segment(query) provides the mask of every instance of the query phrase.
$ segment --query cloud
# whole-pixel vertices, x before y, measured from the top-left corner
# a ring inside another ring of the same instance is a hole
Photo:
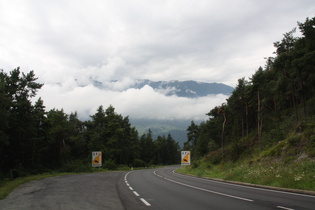
[[[110,105],[114,106],[116,112],[125,116],[129,116],[133,119],[137,119],[141,118],[170,120],[170,119],[197,120],[204,120],[207,118],[205,114],[210,111],[210,107],[221,105],[227,97],[226,95],[210,95],[206,97],[194,98],[186,98],[174,96],[165,96],[164,94],[157,92],[149,86],[147,85],[140,89],[130,89],[120,92],[112,90],[97,88],[91,85],[83,87],[76,87],[71,81],[62,85],[47,85],[43,86],[38,95],[42,97],[47,110],[55,108],[58,109],[63,109],[67,114],[77,111],[80,119],[87,120],[89,116],[95,114],[98,107],[102,104],[105,109]]]
[[[41,91],[48,107],[64,107],[67,111],[81,110],[87,117],[99,105],[113,104],[116,109],[131,115],[144,116],[157,116],[186,117],[199,114],[203,116],[217,100],[224,101],[220,96],[192,99],[169,97],[145,88],[138,90],[125,90],[137,79],[148,79],[158,81],[181,80],[191,80],[224,83],[235,87],[239,78],[252,76],[259,67],[265,64],[264,57],[272,56],[274,42],[282,39],[282,34],[296,27],[296,21],[304,22],[306,18],[314,16],[315,6],[314,0],[282,0],[274,1],[240,0],[236,1],[224,0],[154,0],[150,1],[142,0],[125,1],[119,0],[79,0],[75,1],[69,0],[44,1],[38,0],[11,0],[9,1],[0,1],[0,68],[8,72],[18,66],[25,72],[34,71],[40,82],[46,84]],[[109,88],[106,90],[99,90],[89,83],[94,80],[100,81]],[[208,103],[208,109],[199,107],[198,102],[201,106]],[[152,95],[158,100],[153,103]],[[111,80],[121,81],[113,84]],[[171,114],[168,109],[179,115]],[[138,113],[142,108],[145,113]],[[147,108],[148,103],[151,109]]]

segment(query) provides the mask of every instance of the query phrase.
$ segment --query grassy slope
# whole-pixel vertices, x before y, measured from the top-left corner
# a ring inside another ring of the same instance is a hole
[[[192,165],[180,168],[178,172],[190,174],[203,177],[219,178],[225,180],[237,181],[255,184],[264,185],[287,188],[315,191],[315,123],[305,123],[299,124],[293,132],[289,133],[285,139],[275,143],[269,147],[262,150],[257,146],[252,146],[252,140],[246,139],[239,143],[238,147],[240,148],[245,145],[247,147],[236,161],[229,161],[231,157],[221,159],[221,151],[214,151],[202,159],[192,162]],[[233,150],[232,145],[226,149],[226,154]]]

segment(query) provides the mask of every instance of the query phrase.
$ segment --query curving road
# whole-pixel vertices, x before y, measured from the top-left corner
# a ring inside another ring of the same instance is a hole
[[[315,209],[315,196],[299,194],[242,186],[203,179],[177,174],[173,172],[178,166],[174,166],[157,169],[149,169],[124,172],[108,172],[77,175],[59,176],[35,181],[22,185],[15,190],[5,199],[0,201],[0,209],[101,209],[105,210],[110,209],[118,210],[123,209],[131,210],[152,209],[170,209],[174,210],[178,209],[182,210],[189,209],[265,209]]]
[[[307,195],[271,190],[244,186],[203,179],[174,173],[173,170],[177,167],[166,167],[159,169],[145,170],[128,172],[125,176],[125,182],[127,186],[144,205],[151,209],[178,209],[182,210],[189,209],[196,209],[200,210],[205,209],[256,209],[284,209],[288,210],[293,209],[315,209],[315,196]],[[132,209],[138,209],[133,207]]]

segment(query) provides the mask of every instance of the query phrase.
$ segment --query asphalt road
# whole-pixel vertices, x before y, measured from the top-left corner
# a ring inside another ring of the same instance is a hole
[[[177,174],[172,171],[177,167],[165,167],[165,168],[149,170],[135,171],[130,172],[125,175],[125,184],[133,189],[131,190],[139,200],[143,201],[143,205],[148,206],[147,208],[153,209],[192,210],[213,209],[217,210],[222,209],[249,209],[253,210],[266,209],[315,209],[315,198],[314,196],[284,192],[244,186],[209,180]]]
[[[117,191],[116,185],[125,172],[112,172],[108,173],[98,173],[75,175],[58,176],[30,182],[22,185],[17,188],[5,199],[0,201],[0,209],[9,210],[37,210],[48,209],[55,210],[59,209],[70,210],[77,210],[82,209],[86,210],[111,209],[119,210],[124,208]]]
[[[173,173],[175,166],[156,169],[152,169],[138,170],[126,172],[109,172],[77,175],[59,176],[31,182],[22,185],[15,190],[5,199],[0,201],[0,209],[91,209],[109,209],[118,210],[123,209],[130,210],[153,209],[191,210],[214,209],[282,209],[315,209],[315,197],[310,195],[297,194],[238,185],[197,178]]]

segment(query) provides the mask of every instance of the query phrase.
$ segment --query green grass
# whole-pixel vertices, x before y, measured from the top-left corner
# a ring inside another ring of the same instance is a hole
[[[254,184],[263,185],[286,188],[295,189],[315,191],[315,161],[311,159],[304,159],[304,160],[293,162],[284,166],[283,162],[266,160],[250,164],[247,162],[226,163],[219,165],[214,165],[211,167],[205,165],[207,164],[201,164],[198,168],[194,169],[190,166],[181,167],[177,171],[181,173],[189,174],[201,177],[217,178],[225,180],[236,181]]]
[[[237,160],[232,158],[232,146],[228,145],[225,149],[225,156],[222,158],[220,151],[213,151],[198,161],[192,161],[192,166],[181,167],[178,172],[202,177],[217,178],[225,180],[244,182],[254,184],[263,185],[286,188],[305,190],[315,191],[315,123],[301,123],[294,129],[290,131],[282,141],[277,141],[263,148],[259,145],[251,146],[251,138],[243,139],[238,146],[242,149],[243,153],[239,155]]]

